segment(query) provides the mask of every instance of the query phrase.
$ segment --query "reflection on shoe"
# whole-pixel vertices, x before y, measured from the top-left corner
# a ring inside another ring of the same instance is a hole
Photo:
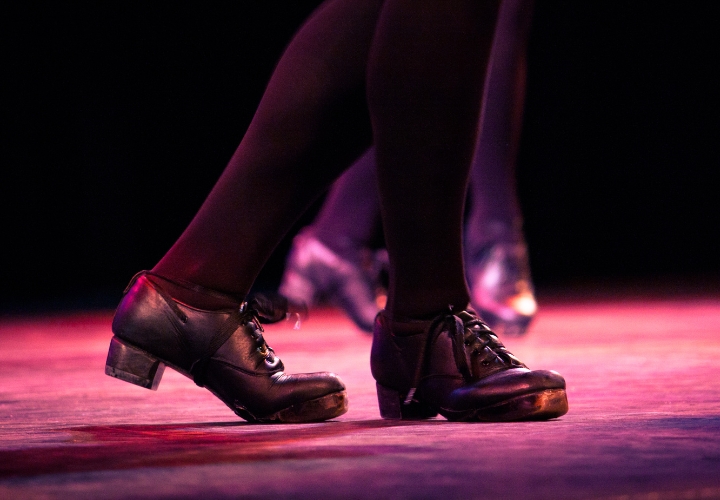
[[[537,306],[530,274],[527,246],[523,243],[494,243],[486,246],[467,262],[467,272],[472,304],[493,330],[502,335],[520,335],[524,334],[537,311]]]

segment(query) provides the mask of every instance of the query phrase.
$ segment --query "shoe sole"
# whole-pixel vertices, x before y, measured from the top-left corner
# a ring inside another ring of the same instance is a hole
[[[114,336],[111,340],[105,367],[105,375],[151,390],[157,390],[166,366],[171,368],[186,377],[192,378],[190,374],[172,364],[160,359],[148,352]],[[347,412],[348,404],[346,391],[340,391],[290,406],[268,416],[256,417],[236,401],[234,405],[225,401],[209,387],[204,387],[222,401],[239,416],[249,422],[258,423],[294,423],[317,422],[337,417]]]
[[[549,420],[567,414],[569,407],[565,389],[549,389],[537,392],[521,395],[484,408],[461,412],[453,411],[440,408],[439,413],[452,421],[477,422],[509,422]]]
[[[545,420],[557,418],[567,413],[569,408],[565,389],[549,389],[517,396],[483,408],[461,411],[457,411],[441,408],[435,409],[423,402],[414,400],[406,404],[405,397],[400,392],[376,383],[381,418],[388,419],[417,420],[431,418],[439,414],[451,421],[478,422],[504,422]]]
[[[348,401],[346,391],[340,391],[315,399],[293,405],[270,416],[261,418],[247,418],[246,413],[237,408],[232,408],[238,416],[252,422],[263,423],[296,423],[319,422],[338,417],[348,411]]]

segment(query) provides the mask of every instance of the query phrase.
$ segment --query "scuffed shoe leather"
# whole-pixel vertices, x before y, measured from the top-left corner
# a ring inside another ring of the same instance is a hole
[[[537,307],[530,272],[527,248],[523,242],[517,243],[496,243],[486,246],[467,259],[467,277],[470,288],[472,305],[495,332],[501,335],[520,335],[524,334],[536,313]]]

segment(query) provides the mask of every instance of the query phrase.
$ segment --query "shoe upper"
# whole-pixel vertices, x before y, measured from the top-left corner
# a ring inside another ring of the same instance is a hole
[[[197,384],[209,389],[235,410],[248,413],[251,419],[270,414],[294,404],[344,390],[344,386],[336,375],[329,373],[285,375],[283,364],[263,338],[263,330],[256,312],[245,303],[236,309],[214,311],[200,310],[175,301],[145,275],[139,275],[132,282],[116,311],[112,327],[114,334],[121,339],[152,354],[182,373],[193,378]]]
[[[495,403],[519,395],[540,390],[565,387],[564,379],[554,372],[531,371],[522,362],[509,352],[483,321],[472,311],[462,311],[458,313],[446,312],[431,321],[403,320],[394,320],[383,312],[376,319],[371,357],[371,367],[374,378],[382,385],[396,390],[404,394],[415,388],[414,397],[441,411],[464,411]]]

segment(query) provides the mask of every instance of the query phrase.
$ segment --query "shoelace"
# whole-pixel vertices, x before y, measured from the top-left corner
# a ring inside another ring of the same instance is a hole
[[[464,377],[469,380],[479,376],[483,369],[493,364],[508,366],[525,366],[522,362],[508,351],[492,330],[481,319],[463,310],[456,318],[456,327],[452,332],[455,360],[459,370]],[[462,329],[456,328],[462,323]]]
[[[270,368],[277,367],[280,363],[280,359],[275,355],[274,351],[266,342],[262,334],[264,330],[261,323],[272,323],[284,319],[284,312],[279,320],[272,321],[275,313],[265,310],[261,312],[255,308],[253,302],[242,302],[236,311],[229,315],[225,323],[213,337],[205,351],[191,366],[190,371],[196,384],[200,387],[204,386],[206,369],[213,355],[237,330],[246,327],[248,332],[255,342],[257,352],[263,357]]]
[[[412,386],[404,402],[406,405],[412,402],[427,362],[426,357],[427,346],[432,343],[435,338],[445,332],[451,337],[453,345],[453,356],[457,367],[462,376],[468,381],[472,380],[483,371],[481,367],[488,367],[494,363],[508,367],[525,367],[523,363],[508,351],[488,326],[474,314],[464,311],[454,314],[450,311],[435,318],[429,325],[427,339],[422,347]]]

